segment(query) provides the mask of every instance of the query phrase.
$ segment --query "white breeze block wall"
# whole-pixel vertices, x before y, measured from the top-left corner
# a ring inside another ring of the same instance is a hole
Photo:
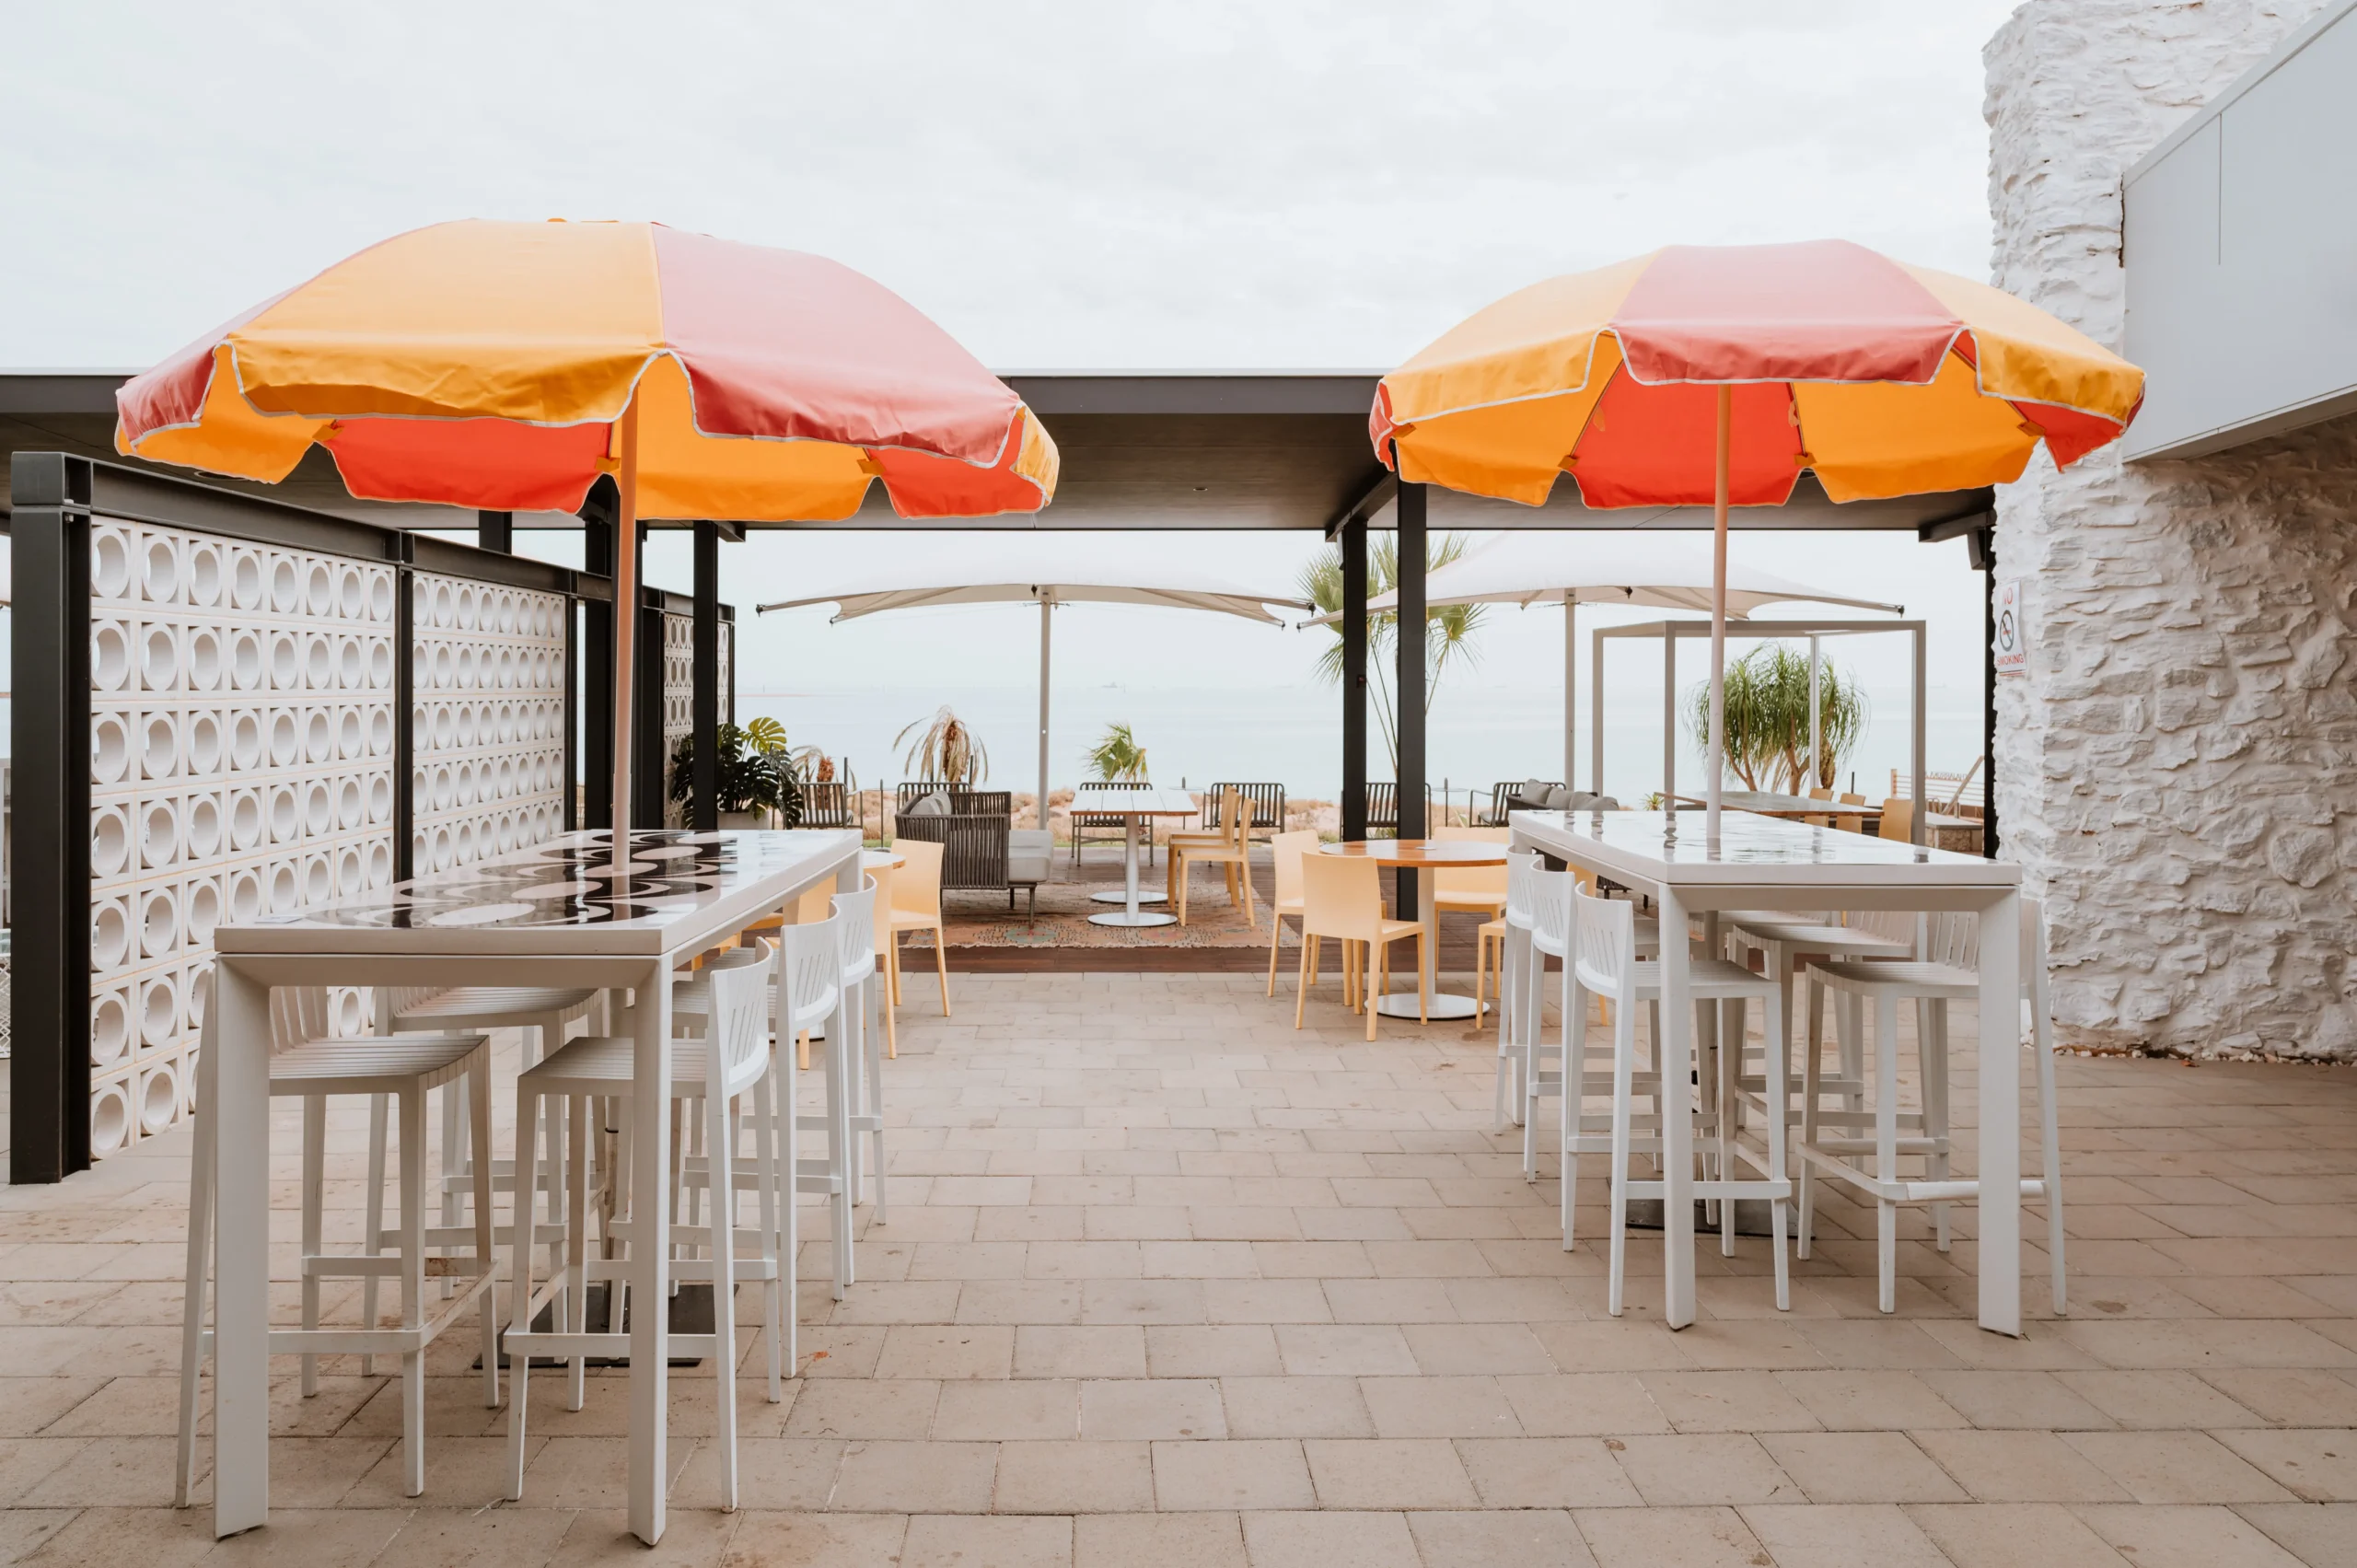
[[[2247,1051],[2357,1057],[2357,667],[2350,639],[2357,579],[2357,419],[2344,419],[2196,461],[2126,464],[2108,447],[2060,475],[2041,451],[2022,482],[2000,493],[1998,575],[2022,578],[2029,611],[2029,674],[1998,680],[1998,795],[2004,849],[2049,902],[2055,1012],[2065,1040],[2208,1054]],[[2320,8],[2321,0],[2031,0],[1986,46],[1994,282],[2117,349],[2122,342],[2121,182],[2133,161]]]

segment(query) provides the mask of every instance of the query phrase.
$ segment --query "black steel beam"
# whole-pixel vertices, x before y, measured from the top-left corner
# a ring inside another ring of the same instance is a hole
[[[13,759],[13,898],[21,914],[13,934],[9,1171],[11,1184],[54,1183],[90,1165],[89,560],[89,467],[54,453],[18,456],[11,482],[13,571],[11,749]]]
[[[1366,691],[1368,640],[1366,612],[1368,595],[1365,521],[1361,519],[1345,522],[1339,538],[1342,585],[1341,626],[1343,639],[1341,736],[1342,739],[1342,775],[1340,830],[1343,842],[1360,842],[1367,837],[1366,785],[1367,782]]]
[[[693,540],[693,687],[691,722],[693,736],[693,827],[703,831],[718,828],[718,728],[720,722],[719,620],[718,609],[719,531],[714,524],[702,521],[695,527]]]
[[[1427,836],[1425,707],[1427,656],[1426,634],[1427,489],[1421,483],[1401,483],[1398,497],[1395,711],[1398,745],[1397,794],[1399,840],[1420,840]],[[1415,874],[1403,869],[1399,876],[1397,917],[1408,919],[1417,907]]]

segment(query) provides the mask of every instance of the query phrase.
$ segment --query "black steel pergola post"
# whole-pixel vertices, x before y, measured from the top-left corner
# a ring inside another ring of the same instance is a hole
[[[1396,691],[1398,838],[1419,841],[1426,836],[1426,630],[1427,486],[1404,482],[1399,486],[1396,545]],[[1399,874],[1397,909],[1401,919],[1417,907],[1415,874],[1403,869]]]
[[[692,826],[701,831],[718,828],[718,772],[717,731],[720,721],[718,575],[719,528],[711,521],[698,521],[693,531],[693,682],[691,719],[694,740]]]
[[[482,550],[513,554],[513,511],[478,510],[478,546]]]
[[[1367,838],[1367,776],[1366,691],[1368,638],[1367,628],[1367,525],[1362,517],[1344,522],[1337,534],[1341,571],[1341,629],[1343,640],[1341,737],[1342,742],[1342,776],[1339,835],[1347,842]]]
[[[615,616],[621,608],[610,601],[583,600],[582,671],[582,827],[610,825],[613,811]],[[612,579],[617,563],[614,492],[610,480],[600,479],[583,508],[585,572]]]

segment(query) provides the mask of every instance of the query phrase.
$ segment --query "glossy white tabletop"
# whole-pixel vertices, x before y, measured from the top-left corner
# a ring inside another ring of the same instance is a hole
[[[1617,866],[1654,881],[1721,885],[1933,885],[1984,887],[2018,885],[2019,865],[1750,813],[1726,809],[1716,843],[1706,838],[1703,813],[1693,811],[1515,811],[1509,817],[1515,835],[1560,855],[1569,850],[1579,862],[1608,871]]]
[[[1070,809],[1083,815],[1134,816],[1194,815],[1201,809],[1192,796],[1185,791],[1148,789],[1091,791],[1075,795]]]
[[[608,830],[576,832],[475,864],[290,912],[215,927],[214,946],[221,953],[506,954],[660,954],[672,950],[692,933],[751,918],[858,856],[861,836],[851,830],[641,830],[631,834],[631,859],[618,877]]]

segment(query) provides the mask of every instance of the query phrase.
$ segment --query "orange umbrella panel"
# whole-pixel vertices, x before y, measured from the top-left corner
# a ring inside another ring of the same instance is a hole
[[[732,243],[654,225],[465,221],[415,230],[363,251],[192,343],[119,392],[118,449],[139,456],[263,481],[282,480],[313,444],[327,448],[354,496],[506,510],[576,510],[597,476],[619,465],[618,421],[626,406],[639,409],[639,516],[772,521],[846,518],[877,481],[904,517],[1038,511],[1053,495],[1055,447],[1017,397],[937,326],[882,285],[822,257]]]
[[[1731,387],[1731,505],[1780,505],[1807,468],[1835,501],[1972,487],[2018,479],[2040,439],[2062,466],[2119,436],[2142,402],[2142,372],[2080,334],[2000,291],[1951,275],[1898,263],[1847,241],[1666,250],[1608,269],[1546,281],[1480,311],[1382,379],[1370,421],[1377,456],[1410,480],[1538,505],[1568,472],[1589,507],[1712,504],[1716,484],[1715,388]]]

